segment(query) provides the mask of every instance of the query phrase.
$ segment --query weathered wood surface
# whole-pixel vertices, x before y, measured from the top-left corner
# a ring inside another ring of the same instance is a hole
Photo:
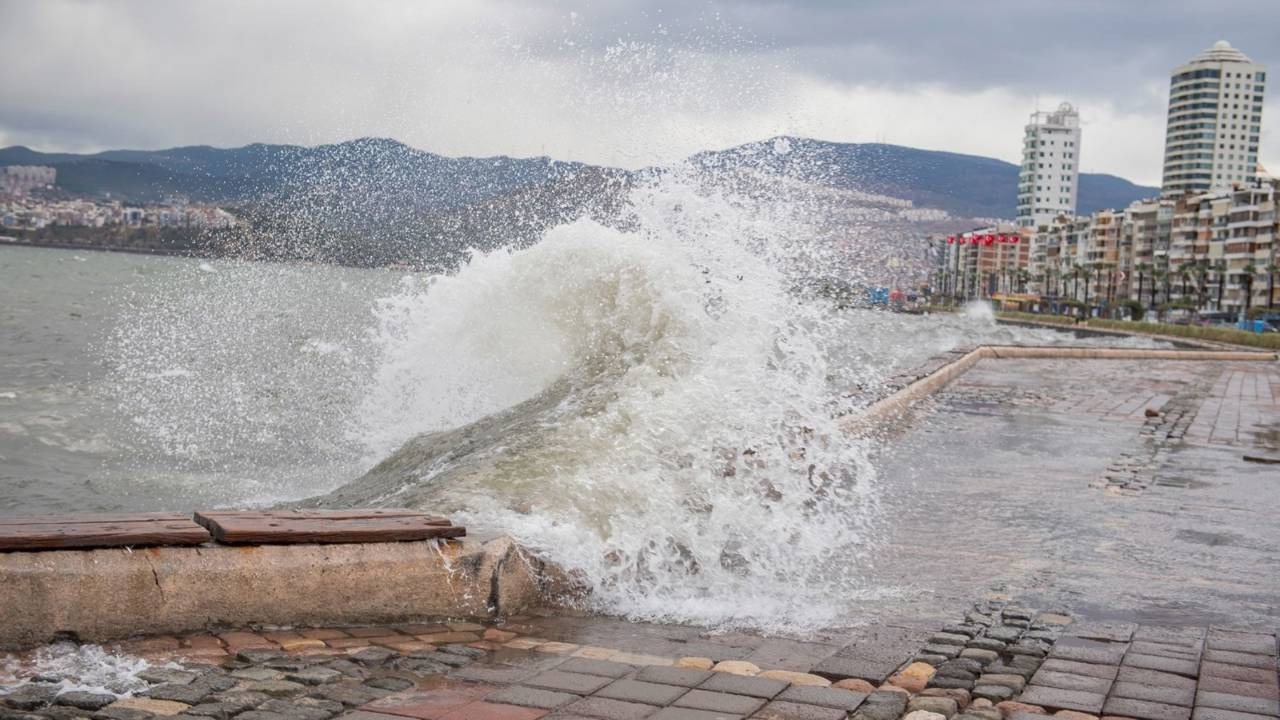
[[[77,514],[61,516],[8,516],[0,519],[0,551],[10,551],[128,547],[167,545],[196,545],[211,541],[210,533],[186,516],[172,513],[142,513],[138,514]]]
[[[357,543],[413,541],[440,538],[456,538],[466,536],[465,528],[451,525],[448,519],[410,510],[386,509],[381,510],[301,511],[213,511],[196,513],[195,520],[208,529],[217,541],[228,544]]]

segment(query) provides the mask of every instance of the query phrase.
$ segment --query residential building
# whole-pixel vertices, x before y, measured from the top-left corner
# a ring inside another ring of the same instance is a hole
[[[1258,171],[1258,153],[1266,76],[1265,68],[1225,41],[1219,41],[1173,72],[1171,76],[1162,186],[1166,196],[1223,189],[1253,181]]]
[[[1079,160],[1081,131],[1078,112],[1068,103],[1062,103],[1054,112],[1034,112],[1025,128],[1023,143],[1023,158],[1019,173],[1017,217],[1019,227],[1036,228],[1048,224],[1059,215],[1074,216],[1077,205]]]
[[[1133,299],[1144,305],[1197,313],[1220,312],[1234,317],[1249,307],[1280,306],[1280,218],[1280,180],[1262,179],[1230,189],[1135,202],[1122,212],[1101,211],[1086,217],[1058,217],[1029,236],[1029,290],[1047,300],[1072,301],[1108,308]]]
[[[962,298],[989,297],[998,293],[1020,293],[1026,290],[1029,279],[1028,268],[1031,249],[1026,235],[1013,225],[1001,223],[946,238],[938,257],[939,294]]]
[[[44,166],[0,166],[0,194],[23,194],[33,189],[54,185],[56,179],[56,168]]]

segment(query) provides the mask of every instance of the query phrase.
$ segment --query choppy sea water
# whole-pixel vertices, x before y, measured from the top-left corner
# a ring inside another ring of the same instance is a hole
[[[836,307],[798,282],[849,254],[849,239],[833,244],[788,202],[740,201],[728,194],[673,182],[637,190],[625,231],[582,220],[555,228],[534,246],[477,255],[454,272],[436,275],[297,264],[268,264],[18,248],[0,248],[0,513],[261,506],[314,498],[324,505],[405,505],[449,512],[470,524],[507,531],[586,579],[596,608],[638,617],[710,623],[816,625],[829,623],[855,600],[885,592],[865,584],[862,563],[874,554],[884,522],[874,448],[843,433],[840,420],[869,388],[941,351],[978,343],[1081,343],[1056,331],[1000,326],[981,312],[930,318]]]

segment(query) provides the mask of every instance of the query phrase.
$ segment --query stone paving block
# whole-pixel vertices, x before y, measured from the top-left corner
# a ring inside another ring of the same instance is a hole
[[[449,683],[425,693],[400,694],[375,700],[365,707],[366,709],[404,717],[417,717],[421,720],[436,720],[463,706],[479,700],[494,690],[493,685],[467,685],[459,683]]]
[[[1280,699],[1280,689],[1275,685],[1247,682],[1218,677],[1202,675],[1199,680],[1199,690],[1270,699]]]
[[[1107,701],[1104,710],[1105,714],[1115,716],[1134,718],[1138,720],[1190,720],[1191,712],[1190,707],[1185,707],[1141,700],[1113,697]]]
[[[1130,646],[1130,653],[1194,660],[1200,659],[1201,649],[1197,646],[1175,645],[1145,641],[1134,641]]]
[[[867,696],[855,715],[860,715],[873,708],[884,709],[892,712],[895,718],[904,711],[908,703],[909,696],[905,693],[891,691],[879,690]]]
[[[919,649],[928,634],[919,629],[890,626],[873,626],[859,629],[857,637],[830,657],[817,664],[810,672],[834,680],[857,678],[880,684]]]
[[[1031,685],[1018,698],[1019,702],[1055,709],[1075,710],[1096,715],[1101,712],[1105,699],[1105,695],[1075,690],[1070,690],[1036,685]]]
[[[594,675],[618,679],[634,671],[635,667],[630,665],[603,660],[586,658],[571,658],[556,667],[557,669],[566,672]]]
[[[977,638],[970,641],[965,645],[968,647],[993,651],[998,652],[1002,651],[1006,648],[1007,643],[989,638]]]
[[[640,720],[649,716],[658,710],[655,706],[639,703],[634,703],[598,697],[589,697],[578,701],[563,708],[562,712],[606,720]]]
[[[843,720],[847,714],[842,710],[820,706],[807,705],[785,701],[775,701],[769,703],[752,717],[759,720]]]
[[[716,673],[699,687],[699,689],[745,695],[767,699],[772,699],[787,688],[788,684],[782,681],[771,679],[741,676],[724,673]]]
[[[1112,681],[1107,679],[1083,675],[1047,671],[1042,668],[1032,677],[1031,684],[1067,690],[1086,692],[1105,696],[1111,687]]]
[[[526,668],[501,665],[471,665],[451,671],[448,676],[452,679],[497,684],[509,684],[521,682],[534,675],[536,671]]]
[[[711,677],[713,673],[709,671],[686,668],[659,666],[647,666],[638,673],[635,679],[646,682],[689,687],[696,687]]]
[[[854,711],[866,699],[866,694],[837,688],[792,685],[779,695],[776,699],[801,704],[840,708],[848,712]]]
[[[1133,641],[1142,641],[1199,647],[1203,644],[1206,632],[1203,628],[1193,627],[1178,627],[1147,625],[1141,625],[1133,634]]]
[[[960,654],[961,657],[974,659],[985,666],[999,659],[999,654],[993,651],[976,648],[966,648]]]
[[[1196,707],[1192,714],[1192,720],[1270,720],[1269,716],[1238,712],[1208,707]]]
[[[1021,675],[1013,674],[998,674],[988,673],[983,675],[978,679],[977,684],[984,685],[997,685],[1007,687],[1015,693],[1021,691],[1027,683],[1026,678]],[[1050,684],[1048,683],[1039,683],[1042,684]]]
[[[1274,668],[1276,664],[1276,659],[1270,656],[1215,649],[1206,649],[1201,657],[1203,661],[1257,668]]]
[[[454,710],[439,720],[536,720],[547,714],[546,710],[479,701]]]
[[[1017,640],[1023,633],[1023,629],[1004,626],[999,626],[988,629],[984,634],[984,637],[1007,643]]]
[[[987,700],[993,703],[997,703],[1012,699],[1015,694],[1013,689],[1005,685],[985,684],[976,684],[973,690],[973,696],[979,698]]]
[[[753,713],[760,709],[765,703],[764,699],[741,695],[713,692],[695,689],[690,691],[675,701],[674,706],[715,712],[738,717],[744,717]]]
[[[1211,649],[1263,655],[1275,657],[1277,653],[1277,646],[1276,637],[1270,634],[1256,633],[1234,632],[1219,630],[1210,630],[1206,640],[1207,647]]]
[[[1055,644],[1049,657],[1074,661],[1105,665],[1119,665],[1124,656],[1128,646],[1123,643],[1113,643],[1074,637],[1064,637]]]
[[[1274,669],[1249,667],[1212,662],[1207,660],[1201,663],[1201,676],[1216,677],[1273,686],[1277,686],[1277,678]]]
[[[1254,697],[1207,691],[1202,689],[1197,692],[1195,702],[1196,706],[1212,707],[1225,710],[1272,716],[1280,716],[1280,702],[1275,699]]]
[[[557,669],[541,673],[522,682],[523,685],[540,689],[582,695],[588,695],[593,693],[607,685],[611,682],[610,678],[600,676],[566,672]]]
[[[370,711],[359,710],[346,713],[340,716],[340,720],[398,720],[397,716]]]
[[[676,686],[648,683],[635,680],[622,679],[614,681],[597,692],[596,696],[631,702],[636,702],[662,706],[668,705],[687,692],[687,688]]]
[[[742,716],[697,709],[676,707],[668,707],[660,710],[650,717],[655,720],[737,720]]]
[[[582,698],[572,694],[521,686],[509,686],[487,696],[485,700],[492,703],[498,703],[551,710],[568,704]]]
[[[1174,674],[1131,667],[1121,667],[1116,677],[1118,682],[1127,682],[1166,687],[1195,690],[1197,681],[1193,678],[1189,678]]]
[[[1199,672],[1199,661],[1140,654],[1130,652],[1125,655],[1122,665],[1126,666],[1177,674],[1189,677],[1196,677]]]
[[[1020,675],[1028,680],[1039,668],[1015,666],[1001,662],[998,662],[979,669],[979,673],[984,672],[997,675],[1009,674]],[[1046,663],[1051,661],[1045,661]]]
[[[1067,627],[1065,635],[1072,637],[1121,643],[1130,641],[1139,627],[1133,623],[1115,623],[1083,622],[1073,624]]]
[[[964,647],[971,639],[970,635],[941,632],[932,636],[929,640],[929,644],[954,645]]]
[[[1120,667],[1111,665],[1101,665],[1054,658],[1050,657],[1040,666],[1040,670],[1087,676],[1114,680]]]
[[[1111,696],[1159,703],[1163,704],[1190,707],[1194,704],[1195,689],[1187,687],[1167,687],[1127,682],[1116,682],[1111,689]]]

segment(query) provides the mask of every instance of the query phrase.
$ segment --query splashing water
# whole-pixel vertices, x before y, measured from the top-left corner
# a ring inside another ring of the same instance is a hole
[[[835,328],[831,306],[795,293],[790,268],[808,266],[826,251],[803,234],[813,229],[791,215],[791,205],[770,206],[754,198],[749,212],[738,198],[685,179],[666,177],[633,194],[630,228],[620,231],[586,220],[555,228],[531,248],[477,255],[456,273],[414,283],[380,305],[380,363],[362,412],[367,445],[378,455],[391,454],[364,477],[321,501],[326,505],[405,504],[449,510],[472,524],[500,527],[587,580],[595,608],[641,617],[706,622],[828,622],[838,612],[832,604],[857,592],[858,565],[866,560],[875,519],[874,473],[863,445],[840,434],[825,335]]]
[[[138,674],[152,666],[146,660],[126,654],[110,651],[98,645],[80,645],[69,642],[60,642],[38,648],[31,659],[23,663],[13,657],[0,665],[0,681],[6,672],[18,681],[8,687],[15,689],[26,682],[25,678],[38,677],[45,681],[55,682],[58,694],[77,691],[111,694],[120,697],[127,697],[148,687],[148,683],[139,678]]]
[[[966,304],[963,308],[960,314],[966,321],[973,322],[978,324],[990,326],[995,324],[995,314],[990,302],[973,301]]]

